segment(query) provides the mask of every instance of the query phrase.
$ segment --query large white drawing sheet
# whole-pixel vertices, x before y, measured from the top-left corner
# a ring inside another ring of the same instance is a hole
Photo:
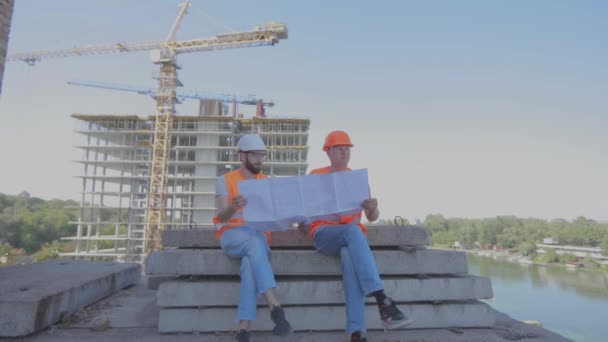
[[[247,225],[263,231],[273,231],[290,229],[295,224],[301,222],[310,222],[316,220],[338,221],[338,216],[354,214],[360,212],[362,202],[370,197],[367,169],[357,170],[324,174],[291,177],[269,178],[261,180],[253,180],[241,181],[238,185],[240,194],[247,199],[247,204],[244,210],[244,218]]]

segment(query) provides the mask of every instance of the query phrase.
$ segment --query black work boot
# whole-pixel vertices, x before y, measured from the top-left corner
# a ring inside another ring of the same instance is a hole
[[[252,340],[250,332],[246,330],[243,329],[242,328],[236,336],[235,341],[238,342],[252,342]]]
[[[279,306],[274,306],[271,312],[271,318],[275,325],[273,329],[273,334],[277,336],[287,336],[289,335],[294,331],[290,324],[286,319],[285,314],[283,308]]]
[[[380,317],[382,321],[383,326],[387,329],[394,329],[406,326],[414,322],[403,314],[396,306],[392,299],[387,296],[382,303],[378,305],[379,309]]]
[[[350,341],[353,342],[367,342],[367,339],[365,335],[362,335],[361,331],[356,331],[351,334],[351,338]]]

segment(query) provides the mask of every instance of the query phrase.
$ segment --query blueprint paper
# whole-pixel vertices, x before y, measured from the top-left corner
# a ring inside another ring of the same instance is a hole
[[[241,181],[238,185],[240,194],[247,199],[247,204],[244,209],[244,218],[247,225],[263,231],[269,231],[286,230],[301,222],[308,222],[319,220],[338,221],[339,215],[352,215],[361,211],[361,203],[370,197],[367,169],[356,170],[324,174],[291,177],[269,178],[258,180]]]

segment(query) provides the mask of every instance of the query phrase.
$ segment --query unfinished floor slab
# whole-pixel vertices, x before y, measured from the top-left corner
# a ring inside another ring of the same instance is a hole
[[[110,262],[78,261],[61,260],[33,264],[29,265],[0,268],[0,336],[6,337],[23,336],[40,330],[57,321],[65,314],[73,312],[93,303],[129,285],[137,283],[141,273],[140,265]]]

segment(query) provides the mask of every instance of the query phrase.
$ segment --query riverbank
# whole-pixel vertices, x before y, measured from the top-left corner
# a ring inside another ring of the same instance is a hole
[[[604,265],[600,265],[596,267],[586,267],[582,265],[578,265],[575,267],[571,267],[567,264],[541,262],[536,259],[516,253],[504,251],[485,250],[475,249],[471,250],[463,249],[457,249],[468,254],[473,254],[479,256],[515,263],[523,265],[533,265],[547,267],[554,267],[571,270],[577,270],[594,271],[608,273],[608,266]],[[441,246],[430,246],[430,248],[448,250],[454,250],[454,249]]]

